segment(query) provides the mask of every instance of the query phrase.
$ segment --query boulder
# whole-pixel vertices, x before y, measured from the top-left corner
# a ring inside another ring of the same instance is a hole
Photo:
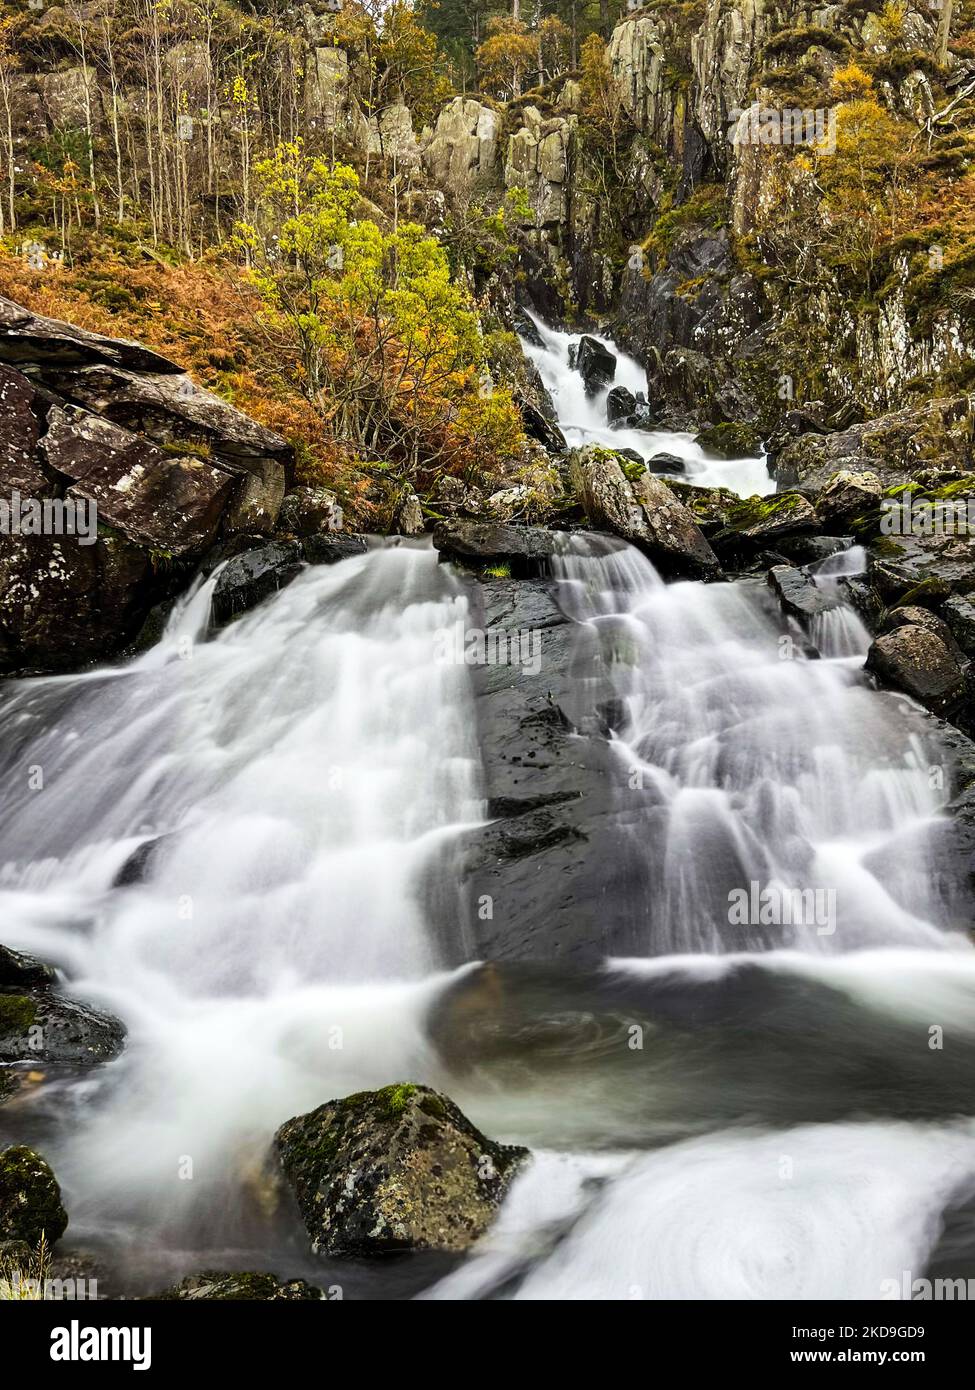
[[[313,565],[338,563],[343,560],[355,558],[366,553],[368,547],[364,538],[358,535],[335,533],[323,533],[304,538],[301,543],[301,552],[306,562]]]
[[[227,1272],[208,1271],[187,1277],[163,1292],[149,1297],[154,1301],[321,1301],[327,1297],[323,1291],[301,1279],[282,1281],[274,1274],[231,1271]]]
[[[217,579],[212,595],[211,606],[212,621],[216,627],[220,627],[253,608],[289,583],[300,573],[303,566],[302,551],[297,542],[272,542],[264,546],[249,550],[229,560]]]
[[[434,546],[443,557],[477,567],[492,564],[511,564],[513,572],[529,574],[537,571],[558,548],[558,534],[541,527],[457,519],[438,523],[433,532]]]
[[[15,951],[0,945],[0,991],[13,987],[48,987],[54,984],[57,977],[53,967],[27,954]]]
[[[569,366],[581,373],[588,396],[595,396],[603,387],[611,384],[615,376],[617,358],[596,339],[588,335],[583,335],[578,344],[571,345],[569,351]]]
[[[398,534],[409,537],[415,537],[423,534],[426,527],[426,522],[420,501],[413,489],[407,489],[397,508],[395,528]]]
[[[666,452],[658,452],[650,457],[647,461],[647,469],[656,474],[670,474],[681,475],[686,472],[686,462],[677,456]]]
[[[27,1061],[40,1065],[74,1068],[93,1066],[111,1060],[121,1052],[126,1030],[119,1020],[107,1014],[42,987],[14,991],[6,990],[0,994],[0,1063]]]
[[[35,1248],[43,1237],[48,1246],[53,1245],[63,1234],[68,1224],[68,1218],[61,1201],[61,1193],[54,1174],[47,1162],[35,1151],[22,1144],[0,1150],[0,1241],[22,1241]]]
[[[753,425],[738,423],[721,423],[708,427],[697,434],[695,441],[705,451],[726,459],[754,457],[762,453],[762,442],[760,434]]]
[[[839,600],[834,596],[820,589],[802,570],[790,566],[776,565],[769,570],[768,581],[786,612],[800,619],[808,619],[838,606]]]
[[[786,492],[767,497],[753,497],[737,501],[728,507],[725,516],[726,530],[715,537],[715,547],[726,546],[733,548],[739,543],[744,542],[754,547],[764,546],[780,537],[819,530],[819,519],[811,503],[798,492]]]
[[[608,529],[644,550],[665,571],[699,577],[715,574],[719,567],[717,559],[691,513],[663,481],[646,472],[633,480],[628,479],[615,455],[596,446],[586,446],[570,455],[570,475],[573,486],[590,520],[594,525]]]
[[[607,421],[611,426],[619,422],[627,421],[633,414],[636,404],[635,396],[626,387],[618,386],[609,391],[606,400]]]
[[[342,529],[343,515],[336,496],[332,491],[323,487],[300,486],[287,493],[283,501],[278,519],[278,530],[300,537],[315,535],[324,532],[336,532]]]
[[[866,660],[866,668],[879,677],[884,683],[904,691],[934,711],[949,716],[966,694],[965,671],[951,647],[940,633],[926,624],[911,623],[879,636],[870,647]]]
[[[275,1137],[275,1148],[284,1174],[293,1191],[316,1254],[363,1256],[427,1250],[462,1251],[488,1229],[519,1166],[529,1158],[528,1150],[494,1143],[477,1130],[447,1097],[423,1085],[400,1084],[331,1101],[282,1125]]]
[[[879,506],[883,493],[883,483],[874,472],[855,472],[845,469],[837,472],[829,479],[816,499],[816,510],[827,524],[838,523],[848,523]]]

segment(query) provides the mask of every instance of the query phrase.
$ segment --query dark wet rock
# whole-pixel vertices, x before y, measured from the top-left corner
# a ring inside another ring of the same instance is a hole
[[[666,572],[701,577],[715,574],[718,569],[717,559],[690,512],[664,482],[648,472],[629,480],[614,453],[594,446],[573,451],[570,457],[570,475],[574,489],[592,524],[611,531],[645,551],[651,560]]]
[[[31,988],[52,986],[56,981],[57,977],[55,970],[49,965],[28,954],[15,951],[0,945],[0,990],[21,987]]]
[[[636,404],[635,395],[623,386],[616,386],[608,394],[606,400],[607,421],[611,425],[628,420],[633,414]]]
[[[647,461],[648,470],[656,474],[672,474],[681,475],[686,473],[686,462],[677,456],[666,452],[658,452],[650,457]]]
[[[880,505],[884,486],[876,474],[869,472],[852,472],[848,470],[842,470],[831,476],[816,499],[816,509],[826,525],[849,523]]]
[[[539,580],[480,581],[471,592],[471,626],[504,634],[536,633],[540,642],[538,666],[487,665],[474,668],[475,709],[490,823],[467,831],[462,838],[460,874],[464,897],[463,931],[457,932],[457,913],[443,913],[446,924],[439,943],[444,962],[456,966],[475,959],[522,960],[533,958],[591,963],[608,954],[640,954],[645,948],[645,906],[655,872],[643,844],[625,831],[659,800],[652,788],[629,788],[624,765],[609,746],[605,711],[616,695],[598,658],[593,630],[570,621],[559,607],[555,583]]]
[[[283,500],[278,519],[278,530],[300,537],[314,536],[319,534],[340,532],[342,528],[342,512],[335,494],[327,488],[302,486],[288,493]]]
[[[150,611],[179,592],[209,548],[240,532],[265,536],[274,526],[294,459],[289,443],[195,384],[176,365],[138,345],[109,339],[42,317],[0,299],[0,485],[23,496],[88,504],[89,528],[72,513],[67,534],[6,534],[0,537],[0,673],[74,670],[123,651],[135,638]]]
[[[627,448],[621,448],[614,451],[619,458],[625,460],[627,464],[632,464],[637,467],[640,473],[646,470],[647,464],[642,455],[633,449]],[[625,464],[623,470],[627,472]]]
[[[425,1250],[464,1250],[484,1233],[493,1220],[515,1172],[529,1157],[528,1150],[494,1143],[477,1130],[447,1097],[422,1085],[400,1084],[335,1100],[285,1123],[275,1135],[275,1148],[284,1173],[293,1190],[316,1254],[363,1256]]]
[[[959,656],[960,651],[948,625],[943,619],[929,609],[917,606],[903,606],[892,609],[886,616],[881,627],[882,633],[891,632],[903,627],[912,626],[920,626],[936,634],[945,645]]]
[[[53,1245],[63,1234],[68,1224],[68,1218],[61,1201],[61,1193],[54,1174],[47,1162],[35,1151],[22,1144],[0,1150],[0,1240],[25,1242],[35,1248],[43,1237],[48,1245]]]
[[[854,545],[854,537],[848,536],[794,535],[780,538],[775,544],[789,562],[800,565],[815,565],[837,554],[848,550]]]
[[[950,716],[965,697],[966,689],[965,672],[953,650],[938,632],[925,625],[909,624],[879,636],[872,645],[866,658],[866,668],[878,676],[884,683],[904,691],[936,712]]]
[[[811,578],[798,568],[784,566],[775,566],[769,570],[768,581],[785,610],[799,619],[807,619],[836,607],[839,601],[833,596],[818,588]]]
[[[150,1296],[150,1301],[323,1301],[326,1297],[325,1292],[301,1279],[281,1281],[275,1274],[230,1271],[226,1272],[205,1271],[185,1278],[165,1292]]]
[[[527,574],[537,572],[556,551],[560,542],[557,534],[545,528],[483,521],[452,520],[436,524],[433,534],[434,545],[442,557],[476,567],[497,564],[510,564],[514,573]]]
[[[122,1051],[125,1034],[124,1025],[112,1016],[65,997],[44,987],[6,989],[0,993],[0,1062],[7,1063],[21,1061],[74,1068],[96,1065],[112,1059]]]
[[[336,563],[365,554],[368,548],[366,541],[361,536],[339,533],[325,533],[304,538],[301,543],[301,551],[304,558],[309,564],[315,565]]]
[[[92,545],[81,546],[75,538],[52,536],[0,536],[0,671],[75,669],[119,649],[138,629],[161,582],[148,551],[121,536],[103,535]]]
[[[617,361],[617,357],[595,339],[588,335],[584,335],[577,344],[571,345],[569,351],[569,365],[580,373],[584,382],[587,394],[591,396],[598,394],[600,389],[612,383],[615,376]]]
[[[762,453],[762,442],[760,434],[752,424],[726,422],[708,427],[697,434],[695,442],[706,451],[726,459],[753,457]]]
[[[518,335],[529,344],[537,348],[544,348],[544,341],[537,326],[525,309],[518,307],[513,312],[513,326]]]
[[[230,560],[220,574],[213,591],[211,604],[212,620],[216,627],[223,626],[243,613],[249,611],[292,581],[301,571],[303,564],[301,548],[296,542],[273,542],[259,548],[248,551]]]

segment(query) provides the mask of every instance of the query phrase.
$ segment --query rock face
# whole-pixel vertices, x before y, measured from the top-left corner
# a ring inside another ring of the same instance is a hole
[[[471,188],[489,181],[494,177],[498,151],[499,117],[495,111],[472,98],[456,97],[443,108],[432,131],[425,135],[422,145],[423,165],[435,183],[456,195],[466,194]]]
[[[616,456],[605,449],[588,446],[570,455],[570,477],[588,517],[594,525],[608,529],[642,549],[667,572],[698,577],[712,575],[719,569],[718,560],[689,511],[664,482],[649,473],[644,473],[634,481],[628,480]]]
[[[68,1224],[68,1218],[61,1201],[60,1190],[52,1170],[43,1158],[30,1148],[20,1145],[0,1150],[0,1241],[23,1241],[34,1248],[43,1237],[49,1245],[54,1244],[63,1234]]]
[[[283,1172],[292,1186],[314,1250],[321,1255],[382,1255],[404,1251],[465,1249],[487,1230],[519,1165],[529,1158],[528,1150],[495,1144],[479,1132],[448,1098],[424,1086],[400,1084],[330,1102],[281,1126],[274,1141]]]
[[[970,469],[975,431],[975,397],[961,396],[933,401],[922,407],[904,409],[830,434],[805,433],[780,450],[773,464],[773,472],[783,483],[799,485],[805,491],[820,491],[835,473],[868,474],[880,480],[884,488],[906,483],[916,471],[934,465],[942,471]]]
[[[46,502],[51,516],[41,533],[10,527],[0,537],[0,671],[66,669],[119,651],[134,636],[150,608],[180,588],[208,546],[222,537],[270,530],[277,519],[293,457],[287,442],[193,383],[175,364],[140,345],[104,337],[35,315],[6,299],[0,300],[0,494]],[[76,518],[86,518],[84,535]]]

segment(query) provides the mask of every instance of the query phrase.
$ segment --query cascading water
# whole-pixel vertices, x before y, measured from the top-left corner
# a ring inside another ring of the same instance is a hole
[[[541,344],[523,339],[524,352],[536,364],[542,381],[551,395],[566,442],[575,447],[595,443],[609,448],[634,450],[646,460],[661,452],[684,460],[682,480],[701,486],[729,488],[743,496],[766,495],[776,490],[763,457],[726,460],[708,456],[690,433],[610,427],[607,420],[606,398],[611,387],[607,386],[588,397],[581,374],[569,366],[569,348],[580,336],[552,329],[531,313]],[[618,358],[613,386],[622,386],[635,394],[647,392],[646,372],[610,340],[590,333]]]
[[[211,580],[176,611],[160,646],[124,669],[23,682],[3,706],[4,787],[12,788],[1,811],[3,940],[70,967],[73,994],[116,1011],[130,1028],[124,1056],[64,1098],[45,1089],[39,1108],[75,1103],[74,1135],[57,1126],[44,1144],[71,1198],[73,1231],[155,1244],[231,1241],[240,1219],[241,1174],[259,1164],[276,1124],[335,1095],[432,1070],[420,1022],[439,953],[419,889],[423,873],[461,824],[481,815],[467,671],[436,659],[436,635],[465,616],[466,602],[432,550],[404,547],[377,550],[336,567],[308,569],[270,603],[205,641]],[[142,883],[112,887],[123,862],[152,840]],[[28,787],[27,767],[43,768],[43,792]]]
[[[272,1269],[365,1296],[572,1298],[877,1298],[906,1271],[921,1275],[938,1243],[944,1209],[975,1192],[975,954],[944,905],[922,848],[945,800],[939,740],[909,702],[870,690],[861,671],[865,632],[842,598],[863,557],[846,551],[814,576],[839,617],[805,634],[780,615],[764,583],[665,585],[640,553],[608,537],[569,538],[553,564],[560,600],[600,659],[599,694],[611,688],[617,824],[649,866],[639,955],[580,973],[554,963],[491,965],[440,974],[440,932],[463,933],[463,914],[449,903],[462,829],[483,818],[470,671],[440,659],[444,629],[468,623],[466,594],[426,547],[395,546],[303,574],[265,605],[208,639],[211,579],[186,595],[159,645],[126,667],[8,685],[0,709],[2,940],[63,965],[73,994],[121,1015],[130,1030],[122,1057],[84,1078],[57,1078],[0,1109],[5,1136],[38,1139],[64,1186],[74,1241],[102,1248],[122,1292],[146,1291],[201,1267]],[[281,1121],[350,1091],[408,1079],[440,1085],[492,1138],[531,1145],[535,1160],[515,1182],[493,1233],[455,1267],[330,1265],[310,1257],[293,1224],[266,1216],[261,1165]],[[564,337],[539,326],[547,347],[535,355],[571,440],[601,436],[595,408],[564,368]],[[693,475],[746,493],[770,489],[761,460],[715,465],[669,434],[658,445],[712,471]],[[798,894],[808,919],[755,916],[755,893],[771,889],[773,910]]]

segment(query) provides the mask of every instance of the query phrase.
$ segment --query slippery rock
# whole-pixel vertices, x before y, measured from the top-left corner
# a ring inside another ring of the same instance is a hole
[[[120,1021],[107,1014],[42,987],[19,990],[5,989],[0,995],[0,1063],[27,1061],[39,1065],[53,1065],[73,1068],[93,1066],[111,1060],[121,1052],[126,1031]]]
[[[647,472],[632,481],[627,478],[615,454],[595,446],[588,446],[570,455],[570,478],[589,518],[594,525],[605,527],[644,550],[653,561],[669,572],[703,576],[715,574],[719,568],[717,558],[696,523],[692,514],[663,481]]]
[[[713,538],[716,548],[734,548],[743,541],[754,548],[784,536],[819,530],[819,519],[811,503],[799,493],[791,492],[762,498],[756,497],[736,501],[727,508],[725,515],[725,530]]]
[[[436,524],[433,534],[434,546],[442,556],[470,565],[510,564],[514,573],[531,573],[539,569],[546,559],[556,552],[558,541],[556,534],[542,527],[537,527],[457,519]]]
[[[768,581],[786,611],[801,619],[812,617],[836,607],[838,600],[817,587],[813,581],[798,568],[780,565],[771,567],[768,576]]]
[[[964,697],[966,686],[965,673],[956,655],[940,633],[917,623],[898,627],[878,637],[871,646],[866,659],[866,667],[886,683],[904,691],[938,713],[949,715]]]
[[[519,1166],[529,1158],[528,1150],[494,1143],[477,1130],[448,1098],[422,1085],[399,1084],[333,1101],[283,1124],[274,1140],[283,1173],[291,1184],[315,1253],[337,1255],[382,1255],[403,1251],[465,1249],[488,1229]]]
[[[63,1234],[68,1224],[68,1218],[61,1201],[60,1188],[50,1167],[40,1155],[25,1145],[6,1147],[0,1153],[0,1241],[22,1241],[35,1248],[43,1237],[48,1245],[54,1244]]]
[[[229,560],[217,579],[212,596],[211,611],[215,626],[220,627],[253,608],[289,583],[300,573],[303,564],[301,548],[294,542],[275,542],[247,551]]]
[[[601,388],[611,383],[615,376],[617,357],[590,335],[583,335],[578,344],[571,345],[569,349],[569,365],[582,375],[588,396],[596,395]]]
[[[636,399],[632,392],[622,386],[616,386],[608,394],[606,400],[607,421],[611,425],[627,420],[632,416],[636,405]]]

